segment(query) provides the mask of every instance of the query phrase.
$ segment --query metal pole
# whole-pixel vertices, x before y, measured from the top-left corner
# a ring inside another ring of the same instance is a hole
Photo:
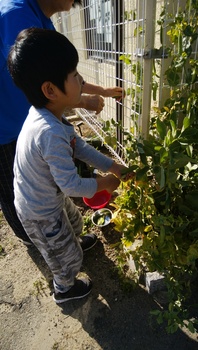
[[[143,85],[142,108],[142,134],[143,138],[148,139],[149,130],[150,114],[151,100],[152,80],[152,74],[153,58],[148,59],[144,59],[143,68]],[[145,34],[145,43],[144,48],[147,52],[151,51],[154,47],[155,27],[156,5],[156,0],[146,0],[145,5],[145,17],[146,21]]]
[[[118,85],[123,88],[123,62],[119,60],[120,54],[123,50],[123,22],[124,14],[123,5],[123,1],[117,0],[116,0],[115,13],[116,34],[116,85],[120,84]],[[122,127],[124,122],[123,117],[123,107],[121,103],[116,103],[116,121],[120,123],[121,122]],[[122,132],[120,128],[118,126],[117,131],[117,139],[120,144],[122,144]]]

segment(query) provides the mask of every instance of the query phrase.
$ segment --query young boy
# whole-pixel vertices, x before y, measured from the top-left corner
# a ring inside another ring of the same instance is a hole
[[[96,242],[96,236],[92,234],[81,237],[83,222],[80,212],[69,197],[91,197],[98,191],[105,189],[111,193],[119,186],[123,166],[118,164],[89,145],[75,133],[73,126],[69,124],[63,116],[64,109],[77,104],[81,97],[83,78],[77,73],[78,54],[75,48],[63,34],[46,29],[32,28],[21,31],[18,36],[8,56],[8,68],[14,82],[25,94],[32,106],[22,128],[18,140],[14,168],[14,182],[15,204],[17,214],[26,232],[43,256],[52,272],[55,291],[53,297],[57,304],[65,301],[85,297],[91,290],[91,281],[87,278],[76,278],[81,267],[83,256],[83,250],[89,250]],[[74,157],[83,161],[104,172],[113,173],[99,178],[80,178],[74,163]]]
[[[56,30],[51,20],[52,16],[60,12],[69,11],[73,6],[82,4],[82,0],[4,0],[0,0],[0,97],[0,191],[0,200],[2,212],[13,232],[25,245],[33,246],[22,226],[17,216],[14,204],[13,173],[13,166],[16,148],[16,142],[23,123],[28,113],[30,106],[23,92],[14,85],[7,69],[6,64],[8,53],[10,48],[14,43],[16,37],[20,31],[27,28],[34,27]],[[83,108],[94,111],[97,114],[103,110],[105,102],[104,98],[117,96],[121,99],[124,95],[124,90],[119,87],[103,87],[85,82],[83,86],[83,91],[80,102],[72,108]]]

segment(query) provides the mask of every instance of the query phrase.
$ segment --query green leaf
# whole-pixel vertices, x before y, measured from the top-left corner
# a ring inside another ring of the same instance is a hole
[[[105,221],[105,218],[103,217],[99,217],[97,221],[98,226],[99,225],[103,225]]]
[[[137,170],[138,166],[137,165],[133,165],[127,168],[122,170],[121,173],[123,175],[125,175],[134,171]]]
[[[178,207],[180,212],[184,214],[189,216],[194,215],[194,211],[191,209],[186,205],[178,203]]]
[[[184,34],[184,35],[188,36],[192,36],[194,31],[193,32],[193,27],[192,27],[189,25],[187,25],[183,32]]]
[[[195,329],[192,322],[190,320],[188,324],[188,329],[191,333],[195,333]]]
[[[148,225],[144,228],[144,232],[148,233],[149,232],[153,229],[153,226],[152,225]]]
[[[129,55],[121,55],[119,58],[120,61],[124,61],[125,64],[130,65],[131,63],[131,56]]]
[[[198,129],[191,127],[189,127],[185,129],[180,135],[178,139],[180,142],[193,143],[197,144],[198,142]]]
[[[193,146],[191,145],[187,145],[186,150],[187,153],[189,157],[192,157],[193,153]]]
[[[177,129],[174,121],[172,120],[170,120],[171,127],[172,131],[172,136],[175,137],[177,132]]]
[[[149,314],[157,316],[162,312],[159,310],[153,310],[149,312],[151,313]]]
[[[153,82],[152,84],[153,96],[153,100],[156,101],[157,99],[157,95],[158,83],[157,82]]]
[[[192,207],[194,210],[198,211],[198,190],[194,190],[193,192],[189,193],[185,196],[185,200],[187,204],[188,203],[190,207]]]
[[[172,171],[170,171],[168,175],[168,177],[167,181],[168,181],[173,184],[175,184],[177,180],[178,174]]]
[[[193,237],[197,237],[198,239],[198,228],[194,230],[189,233],[190,236]]]
[[[180,82],[180,78],[179,74],[178,74],[176,69],[173,67],[174,68],[170,68],[166,71],[166,75],[168,83],[171,87],[177,86]]]
[[[116,149],[117,145],[117,138],[110,135],[106,135],[108,136],[105,136],[104,141],[105,139],[105,143],[106,143],[111,147],[114,149]]]
[[[156,180],[158,183],[159,184],[160,183],[160,179],[161,167],[159,166],[154,166],[153,170],[155,175]]]
[[[147,140],[142,141],[144,142],[144,149],[146,156],[152,156],[154,153],[154,147],[153,143]]]
[[[174,160],[175,163],[170,165],[170,170],[175,170],[183,167],[188,164],[188,163],[193,161],[194,163],[194,160],[186,155],[181,153],[182,154],[178,154],[178,157],[175,157]]]
[[[163,147],[162,149],[161,147],[160,154],[160,163],[162,164],[166,162],[167,162],[167,161],[169,157],[169,152]]]
[[[158,130],[160,136],[163,141],[166,135],[166,126],[164,122],[162,122],[158,117],[156,125],[157,129],[157,132]]]
[[[162,226],[160,228],[160,238],[159,236],[160,240],[160,241],[161,246],[164,242],[165,238],[165,228],[166,227]]]
[[[195,261],[198,257],[198,243],[197,243],[190,245],[189,249],[187,251],[187,259],[188,263],[191,263]]]
[[[162,189],[165,185],[165,172],[163,167],[159,167],[161,168],[160,175],[161,175],[160,182],[160,189]]]
[[[156,146],[153,148],[157,151],[161,151],[159,150],[163,147],[161,146]]]
[[[169,129],[164,139],[166,147],[167,146],[169,146],[172,142],[173,141],[172,138],[173,140],[171,130]]]
[[[171,334],[175,333],[178,329],[179,327],[177,323],[176,322],[174,323],[170,326],[168,328],[168,332],[172,333]]]
[[[187,117],[185,117],[183,121],[183,126],[182,131],[183,131],[190,126],[190,119]]]
[[[142,180],[145,176],[147,172],[149,169],[148,165],[147,167],[146,165],[144,168],[137,170],[136,175],[136,180],[138,181]]]
[[[175,140],[169,145],[169,149],[172,151],[178,151],[178,153],[181,147],[181,144],[176,140]]]
[[[144,147],[142,143],[137,143],[137,146],[139,154],[144,154],[145,152],[144,151]]]
[[[183,49],[182,44],[182,35],[180,30],[178,37],[178,55],[181,55],[183,50],[181,49]]]

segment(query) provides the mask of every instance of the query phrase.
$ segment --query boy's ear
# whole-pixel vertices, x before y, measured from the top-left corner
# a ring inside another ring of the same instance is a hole
[[[56,92],[56,86],[52,83],[48,81],[47,81],[42,84],[41,89],[43,93],[47,99],[52,100],[56,99],[57,95]]]

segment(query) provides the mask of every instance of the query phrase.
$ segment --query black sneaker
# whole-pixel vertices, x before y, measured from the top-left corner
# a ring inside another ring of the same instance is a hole
[[[59,293],[54,292],[53,296],[53,300],[57,303],[62,303],[67,301],[76,299],[80,299],[86,296],[90,293],[92,287],[92,283],[90,279],[85,277],[83,278],[76,279],[75,283],[67,292],[63,293],[57,292]]]
[[[83,236],[80,236],[79,241],[80,239],[80,244],[82,248],[83,251],[87,251],[93,247],[97,242],[97,236],[94,234],[87,234]]]
[[[24,245],[29,247],[33,247],[34,245],[31,241],[27,241],[21,240],[21,241]]]

